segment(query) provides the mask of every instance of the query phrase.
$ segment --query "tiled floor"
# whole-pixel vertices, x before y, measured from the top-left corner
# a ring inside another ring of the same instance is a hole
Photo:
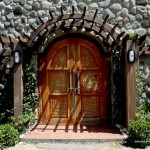
[[[118,131],[115,129],[110,128],[106,127],[90,126],[61,126],[47,125],[49,126],[42,125],[38,125],[34,130],[30,132],[23,136],[23,139],[123,139],[123,135]]]

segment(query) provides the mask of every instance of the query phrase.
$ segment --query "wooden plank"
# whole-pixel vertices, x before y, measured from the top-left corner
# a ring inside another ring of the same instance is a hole
[[[63,16],[64,15],[62,7],[60,7],[61,16]]]
[[[83,14],[82,13],[83,17],[86,13],[86,7],[84,7]]]
[[[49,13],[52,20],[54,18],[52,12],[50,10]]]
[[[103,21],[100,28],[99,33],[100,34],[102,30],[103,30],[107,20],[109,16],[108,14]]]
[[[129,63],[128,60],[127,55],[128,57],[128,52],[130,48],[130,46],[132,43],[132,41],[128,41],[127,44],[125,56],[125,69],[126,85],[126,124],[128,128],[129,122],[130,120],[135,119],[136,107],[136,73],[137,61],[133,63]]]
[[[74,6],[72,6],[72,13],[74,16],[74,10],[75,12],[74,7]]]
[[[82,14],[67,14],[55,17],[54,18],[52,14],[50,11],[51,19],[49,20],[45,23],[40,25],[32,35],[32,36],[29,42],[28,41],[28,45],[31,45],[32,42],[39,33],[40,31],[46,27],[50,26],[50,25],[60,21],[65,20],[63,21],[70,19],[82,19],[86,21],[88,21],[92,23],[93,21],[93,16]],[[104,21],[102,19],[96,18],[94,19],[94,23],[104,26],[104,27],[107,31],[111,33],[112,29],[112,27],[105,21],[107,21],[107,17],[109,16],[107,16]],[[116,38],[118,37],[118,33],[114,32],[113,36],[111,36]]]
[[[33,25],[29,24],[30,27],[35,33],[36,29]]]
[[[72,21],[74,22],[68,22],[64,24],[66,25],[63,25],[64,29],[66,27],[74,27],[72,26],[79,27],[84,27],[88,29],[91,29],[91,30],[97,32],[98,33],[99,32],[99,28],[95,26],[92,27],[92,30],[91,27],[91,25],[86,23],[80,22],[76,22]],[[107,40],[109,43],[111,45],[113,41],[113,39],[109,37],[109,41],[107,38],[107,35],[105,31],[102,30],[101,32],[101,36],[106,39],[107,39]],[[56,31],[62,28],[62,26],[60,23],[59,25],[56,25],[58,26],[54,29],[50,29],[47,33],[47,35]]]
[[[93,22],[96,17],[98,10],[97,8],[96,10],[93,17]]]
[[[14,117],[17,118],[22,114],[23,106],[23,80],[22,82],[23,77],[22,64],[22,60],[21,63],[17,64],[14,65]],[[23,59],[22,48],[22,47],[19,43],[16,48],[16,49],[20,51],[22,57]]]
[[[38,16],[38,18],[43,25],[44,23],[44,22],[40,16]]]
[[[138,45],[140,46],[144,46],[146,37],[146,34],[142,36],[138,39]]]

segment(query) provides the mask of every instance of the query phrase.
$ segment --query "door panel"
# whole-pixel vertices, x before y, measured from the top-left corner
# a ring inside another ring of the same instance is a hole
[[[81,66],[83,68],[98,68],[98,65],[95,59],[93,54],[92,54],[91,50],[83,45],[81,45],[80,48],[80,52],[81,56],[80,54]]]
[[[48,76],[48,80],[49,86],[48,84],[49,88],[49,94],[59,94],[59,95],[63,93],[69,94],[67,93],[69,88],[68,82],[69,83],[68,81],[67,83],[68,77],[68,73],[69,75],[68,71],[62,70],[51,70],[47,72]]]
[[[66,96],[62,95],[61,96],[55,95],[51,95],[50,98],[50,114],[52,118],[68,118],[68,96],[64,95]]]
[[[81,75],[81,93],[87,93],[92,94],[100,92],[100,82],[99,84],[100,80],[100,74],[98,70],[82,70]]]
[[[107,117],[106,104],[106,89],[107,89],[105,85],[107,81],[105,59],[101,56],[97,47],[88,41],[83,39],[77,38],[69,38],[60,41],[53,45],[48,54],[45,58],[41,59],[41,64],[40,64],[42,80],[41,81],[41,85],[39,86],[40,96],[41,94],[40,113],[41,123],[54,124],[99,124],[101,119]]]
[[[93,96],[89,95],[82,95],[82,109],[83,117],[86,118],[100,118],[99,111],[100,101],[100,97],[97,95],[91,95]]]

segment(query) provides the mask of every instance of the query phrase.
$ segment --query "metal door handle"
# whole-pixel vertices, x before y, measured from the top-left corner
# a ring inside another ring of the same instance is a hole
[[[69,69],[69,91],[71,95],[73,89],[72,84],[73,81],[71,80],[73,80],[72,77],[73,74],[72,69]]]
[[[80,94],[80,71],[81,70],[77,69],[77,80],[76,93],[79,94]]]

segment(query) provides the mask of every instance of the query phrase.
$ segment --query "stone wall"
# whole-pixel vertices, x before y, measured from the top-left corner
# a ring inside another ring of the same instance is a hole
[[[87,13],[92,14],[98,9],[97,17],[101,18],[105,18],[108,13],[109,17],[108,22],[111,24],[119,23],[119,28],[120,26],[121,31],[125,31],[126,33],[133,34],[138,34],[141,36],[147,34],[146,44],[149,45],[150,43],[150,0],[0,0],[0,35],[5,36],[3,37],[10,36],[17,38],[21,34],[25,33],[30,36],[31,32],[29,25],[30,24],[34,25],[35,27],[39,25],[40,21],[38,20],[37,16],[39,16],[45,21],[50,18],[49,9],[54,15],[58,16],[60,12],[60,7],[64,8],[63,9],[64,13],[70,13],[72,9],[71,10],[71,6],[75,6],[75,13],[82,13],[85,6],[87,9]],[[145,68],[145,66],[149,64],[150,61],[146,58],[142,59],[144,63],[143,72],[149,77],[146,73],[150,70],[150,65]],[[0,43],[0,54],[3,50],[2,46]],[[148,85],[147,88],[150,92],[150,88]],[[144,94],[147,95],[149,94]]]
[[[142,99],[145,99],[150,102],[150,60],[148,56],[147,57],[141,56],[143,57],[140,57],[139,65],[139,69],[142,79],[143,77],[144,82],[143,89],[144,91],[141,96],[142,96]]]
[[[59,15],[60,11],[59,10],[60,6],[62,6],[65,13],[70,13],[71,11],[71,6],[74,5],[75,7],[75,12],[78,13],[82,13],[85,6],[87,9],[88,13],[93,13],[97,8],[98,10],[98,17],[103,18],[108,14],[109,16],[108,22],[111,24],[114,24],[118,22],[121,29],[121,31],[125,31],[125,32],[134,34],[136,33],[140,35],[141,36],[146,33],[147,33],[147,38],[146,43],[150,45],[150,18],[149,20],[150,12],[150,1],[148,0],[0,0],[0,30],[2,35],[4,36],[8,36],[8,35],[12,36],[16,38],[17,36],[21,34],[26,33],[29,35],[31,32],[29,25],[30,24],[37,26],[40,23],[36,16],[40,16],[43,20],[47,21],[50,16],[49,15],[49,10],[55,15]]]

